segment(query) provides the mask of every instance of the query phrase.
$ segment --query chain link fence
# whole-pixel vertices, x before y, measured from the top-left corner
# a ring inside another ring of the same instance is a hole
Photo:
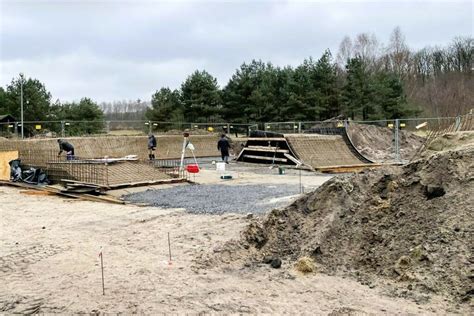
[[[473,113],[464,116],[452,117],[422,118],[397,119],[393,120],[357,121],[347,120],[311,121],[268,122],[261,124],[219,123],[166,122],[140,120],[106,121],[24,121],[23,133],[25,138],[43,138],[104,135],[121,136],[156,134],[181,135],[183,131],[188,131],[194,134],[225,133],[231,136],[243,137],[249,136],[250,132],[262,129],[266,131],[287,134],[314,133],[332,135],[340,135],[346,133],[357,149],[370,160],[386,162],[390,161],[399,162],[410,160],[423,145],[441,132],[448,132],[473,130]],[[0,123],[0,136],[10,138],[21,138],[21,122],[16,122]]]
[[[181,135],[183,131],[188,131],[195,134],[220,133],[224,133],[236,136],[248,136],[249,132],[258,129],[258,124],[227,123],[204,123],[182,122],[164,122],[140,120],[125,120],[123,121],[24,121],[23,132],[24,138],[39,137],[45,138],[104,135],[125,136],[156,134]],[[22,134],[22,127],[20,122],[5,122],[0,124],[0,136],[8,138],[21,138]]]
[[[365,156],[370,160],[382,162],[405,162],[413,158],[425,145],[428,141],[441,133],[474,130],[474,123],[473,114],[471,113],[463,116],[450,117],[397,119],[387,120],[359,121],[346,120],[274,122],[268,122],[264,124],[264,130],[277,133],[289,134],[310,133],[314,133],[326,135],[341,135],[345,132],[356,148]]]

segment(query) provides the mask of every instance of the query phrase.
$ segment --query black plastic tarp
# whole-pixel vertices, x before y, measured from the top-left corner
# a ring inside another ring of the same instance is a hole
[[[46,174],[43,170],[39,168],[35,168],[31,167],[22,169],[21,164],[21,159],[16,159],[9,162],[10,168],[11,169],[10,173],[10,177],[11,181],[16,182],[23,182],[31,184],[50,184]]]

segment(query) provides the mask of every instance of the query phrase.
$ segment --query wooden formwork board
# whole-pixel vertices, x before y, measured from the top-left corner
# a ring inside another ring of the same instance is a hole
[[[272,161],[279,162],[287,162],[287,159],[285,158],[269,157],[254,155],[250,155],[244,154],[243,157],[246,158],[258,160]]]
[[[373,163],[369,164],[354,165],[346,166],[332,166],[322,167],[316,168],[317,171],[325,173],[357,173],[367,169],[381,167],[382,165],[383,164],[378,164]]]
[[[0,180],[9,180],[10,178],[10,167],[9,162],[18,158],[18,151],[2,151],[4,152],[0,152]]]

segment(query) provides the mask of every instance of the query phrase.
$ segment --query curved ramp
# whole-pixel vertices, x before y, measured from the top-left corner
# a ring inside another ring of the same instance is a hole
[[[346,135],[331,135],[309,134],[290,134],[285,136],[289,144],[297,156],[299,160],[315,169],[342,167],[363,167],[372,164],[372,162],[359,153],[352,144]]]
[[[316,170],[334,172],[358,171],[371,166],[375,166],[372,161],[361,154],[353,144],[345,128],[336,128],[330,131],[333,134],[319,134],[315,133],[307,134],[286,134],[279,137],[249,137],[237,159],[238,161],[262,163],[298,165],[304,165]]]

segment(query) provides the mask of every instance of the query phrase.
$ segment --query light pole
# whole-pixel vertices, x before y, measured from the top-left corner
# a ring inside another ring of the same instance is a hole
[[[23,81],[24,77],[23,73],[20,73],[20,80],[21,98],[21,137],[23,140],[24,136],[24,125],[23,108]]]

